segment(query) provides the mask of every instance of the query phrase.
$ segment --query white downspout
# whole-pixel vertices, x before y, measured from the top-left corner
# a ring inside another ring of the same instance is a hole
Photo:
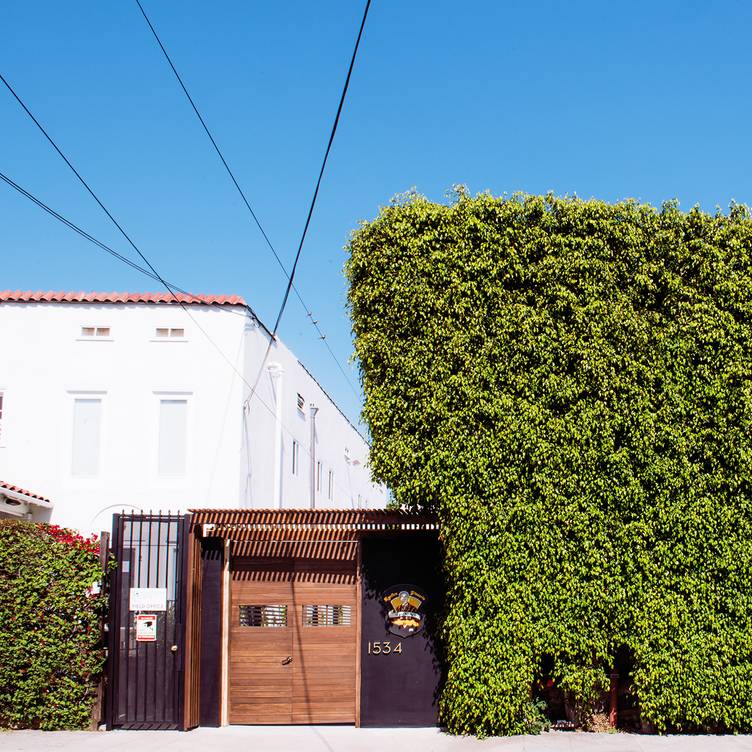
[[[316,505],[316,415],[319,409],[312,402],[309,406],[310,424],[310,508],[314,509]]]
[[[274,482],[273,486],[274,508],[282,509],[282,452],[283,448],[282,427],[283,392],[283,380],[284,370],[279,363],[271,363],[267,368],[271,377],[275,398],[275,421],[274,444]]]

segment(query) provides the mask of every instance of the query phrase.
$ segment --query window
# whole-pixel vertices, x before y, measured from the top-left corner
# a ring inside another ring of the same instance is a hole
[[[316,466],[316,491],[319,492],[321,491],[321,485],[322,463],[317,461]]]
[[[334,479],[334,474],[333,470],[329,470],[328,475],[328,499],[333,501]]]
[[[74,398],[73,413],[72,458],[71,471],[73,476],[82,477],[95,477],[99,474],[102,407],[102,398],[85,398]]]
[[[361,509],[362,505],[361,495],[359,494],[358,493],[357,509]]]
[[[111,333],[110,327],[81,326],[81,338],[109,338]]]
[[[178,328],[158,327],[155,331],[156,338],[161,339],[168,339],[172,338],[177,339],[181,339],[185,338],[185,332],[184,328]]]
[[[312,627],[333,626],[351,626],[352,622],[352,608],[348,605],[303,605],[303,622],[304,626]]]
[[[188,403],[186,399],[161,398],[159,404],[158,475],[162,477],[182,477],[186,474],[187,454],[187,413]]]
[[[304,412],[305,404],[305,400],[303,396],[299,393],[297,395],[297,408],[300,412]]]
[[[293,475],[299,475],[300,465],[299,450],[300,446],[298,440],[293,440],[292,445],[292,471]]]
[[[239,626],[244,627],[287,627],[287,605],[239,605]]]
[[[0,444],[3,439],[3,409],[4,393],[0,390]]]

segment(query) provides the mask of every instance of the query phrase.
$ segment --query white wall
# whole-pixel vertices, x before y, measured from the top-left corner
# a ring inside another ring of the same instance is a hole
[[[1,304],[0,311],[0,389],[5,393],[0,444],[0,478],[50,498],[55,504],[50,521],[88,532],[109,529],[111,513],[123,509],[184,511],[193,506],[233,506],[237,501],[237,474],[241,421],[242,383],[179,306],[159,304]],[[159,395],[180,395],[188,401],[187,448],[189,461],[183,478],[161,478],[157,475]],[[76,395],[102,398],[100,466],[97,478],[78,478],[72,472],[73,403]],[[243,332],[245,317],[207,306],[191,305],[191,315],[240,367],[244,342]],[[155,341],[156,326],[185,328],[185,341]],[[106,340],[81,338],[81,326],[110,326],[111,337]]]
[[[269,341],[267,333],[261,328],[249,329],[245,347],[247,380],[253,385],[260,374],[254,396],[248,401],[249,388],[245,392],[247,403],[244,418],[245,466],[241,468],[241,494],[244,507],[275,508],[279,506],[274,492],[275,442],[269,439],[275,435],[278,390],[281,385],[281,508],[311,508],[311,404],[318,408],[315,420],[315,462],[321,462],[321,487],[315,494],[315,507],[344,509],[383,508],[387,500],[385,487],[371,482],[367,442],[336,406],[310,373],[281,341],[274,342],[263,367],[261,366]],[[296,475],[292,471],[292,455],[293,439],[299,443],[300,466]],[[333,492],[330,499],[328,492],[328,472],[333,471]],[[298,393],[304,398],[304,411],[298,409]],[[281,368],[281,374],[275,379],[270,372]]]
[[[0,389],[5,397],[0,432],[0,478],[52,499],[51,521],[87,532],[109,529],[112,512],[122,509],[176,511],[202,507],[274,507],[276,502],[274,485],[276,397],[268,368],[263,369],[256,394],[244,410],[244,401],[250,390],[228,364],[227,359],[253,384],[270,338],[240,307],[189,306],[195,325],[176,304],[1,303],[0,308]],[[351,508],[384,506],[386,490],[370,482],[367,444],[288,349],[277,340],[266,362],[282,365],[282,449],[280,477],[282,507],[310,506],[310,402],[318,406],[316,454],[322,465],[321,491],[316,496],[316,507]],[[188,400],[186,475],[178,479],[158,476],[159,398]],[[74,401],[76,397],[102,399],[99,473],[93,478],[74,477],[72,467]],[[156,339],[155,327],[185,328],[185,341]],[[111,337],[102,340],[81,338],[81,326],[110,327]],[[293,437],[300,442],[300,469],[293,475],[291,455]],[[335,476],[333,499],[327,497],[327,479],[330,468]],[[224,358],[197,328],[199,324],[222,351]],[[305,413],[297,410],[297,393],[305,398]]]

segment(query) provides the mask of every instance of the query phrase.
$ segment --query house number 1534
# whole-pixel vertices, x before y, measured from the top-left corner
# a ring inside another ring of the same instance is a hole
[[[367,644],[368,655],[387,655],[391,653],[400,654],[402,653],[402,643],[397,641],[394,645],[389,641],[382,641],[370,642],[370,640]]]

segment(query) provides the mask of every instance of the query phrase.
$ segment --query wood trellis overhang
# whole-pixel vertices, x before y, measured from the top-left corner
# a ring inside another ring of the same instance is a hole
[[[363,537],[401,535],[432,531],[437,535],[439,527],[437,519],[433,516],[392,510],[274,509],[192,509],[192,523],[195,534],[201,537],[219,538],[230,541],[232,557],[285,557],[328,559],[355,559],[358,543]]]

